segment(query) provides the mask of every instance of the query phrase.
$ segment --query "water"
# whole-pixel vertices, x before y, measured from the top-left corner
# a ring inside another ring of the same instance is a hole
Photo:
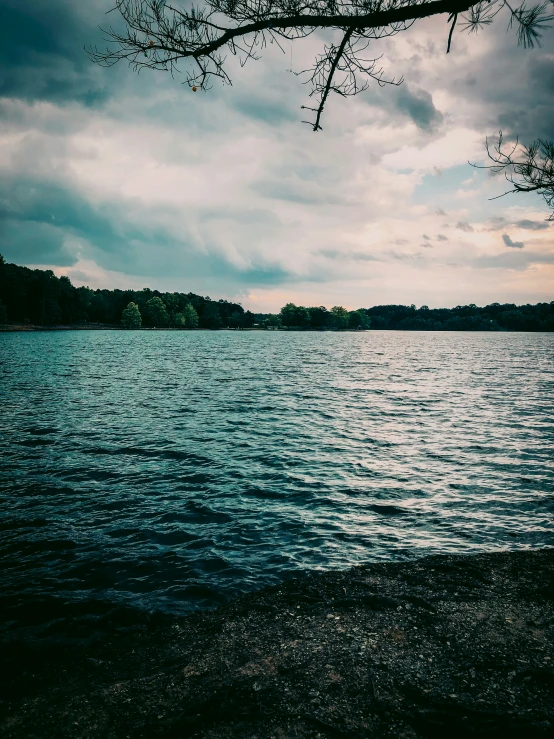
[[[404,559],[431,553],[537,547],[554,543],[554,414],[554,334],[377,332],[343,333],[86,331],[0,334],[0,588],[5,632],[27,629],[36,634],[86,632],[93,620],[116,608],[178,612],[218,604],[238,592],[276,582],[302,570],[340,568],[377,559]]]

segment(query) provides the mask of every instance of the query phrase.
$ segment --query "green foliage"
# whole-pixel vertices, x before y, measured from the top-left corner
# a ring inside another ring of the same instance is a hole
[[[243,323],[244,328],[249,328],[253,327],[256,322],[256,318],[254,314],[249,311],[244,312]]]
[[[307,328],[310,324],[310,315],[308,311],[305,307],[297,306],[293,303],[289,303],[283,307],[280,312],[281,321],[283,326],[291,328]]]
[[[229,319],[229,327],[235,329],[243,327],[243,314],[237,311],[233,311]]]
[[[182,315],[185,321],[185,326],[188,328],[198,328],[199,322],[199,318],[198,314],[191,303],[185,306]]]
[[[172,326],[182,325],[175,320],[178,313],[188,315],[186,306],[190,305],[192,309],[187,327],[197,327],[198,317],[202,312],[203,306],[210,303],[216,307],[222,327],[230,326],[230,315],[235,315],[236,321],[243,322],[247,315],[241,305],[222,300],[218,301],[191,293],[165,293],[147,288],[140,290],[93,290],[87,287],[75,288],[67,277],[57,278],[51,271],[35,270],[5,262],[0,255],[0,297],[7,308],[7,320],[16,323],[30,323],[36,325],[87,323],[120,326],[122,312],[131,301],[138,306],[146,325],[144,308],[150,299],[159,298],[163,303],[169,319],[167,325]],[[150,325],[162,326],[160,320]],[[250,313],[246,320],[255,321]]]
[[[549,331],[549,318],[554,315],[554,302],[522,306],[494,303],[481,308],[473,304],[447,309],[431,309],[423,305],[419,310],[414,306],[391,305],[385,306],[377,306],[367,309],[372,329],[415,330],[479,331],[517,330],[532,331]]]
[[[184,314],[185,313],[179,312],[173,315],[172,325],[176,328],[185,328],[186,326],[186,318]]]
[[[137,329],[141,327],[142,321],[140,311],[137,304],[133,302],[129,302],[126,308],[122,311],[122,315],[121,320],[123,326],[129,329]]]
[[[191,293],[163,293],[145,288],[141,290],[93,290],[87,287],[75,288],[67,277],[58,278],[49,270],[35,270],[8,263],[0,256],[0,321],[41,325],[84,323],[121,326],[124,311],[134,302],[145,323],[149,313],[149,325],[188,328],[248,328],[254,325],[301,329],[324,330],[340,327],[352,330],[363,328],[401,330],[496,331],[554,331],[554,302],[520,306],[495,303],[481,308],[473,304],[448,309],[397,305],[385,305],[348,312],[337,306],[331,312],[322,306],[308,308],[289,303],[281,309],[279,315],[250,313],[237,304],[221,300],[217,301]]]
[[[153,327],[164,327],[168,325],[169,321],[169,314],[163,301],[158,297],[153,297],[148,300],[145,305],[143,311],[144,320],[147,325]]]
[[[364,309],[358,309],[349,313],[349,328],[357,330],[369,329],[371,325],[371,321],[367,313]]]
[[[349,321],[349,314],[347,310],[341,306],[336,306],[331,309],[332,319],[332,324],[335,329],[344,329],[348,327]]]
[[[308,308],[308,312],[310,317],[310,323],[311,327],[317,329],[321,329],[329,327],[331,320],[331,316],[327,308],[323,306],[313,307]]]
[[[218,308],[217,304],[209,303],[204,305],[201,314],[201,324],[203,328],[216,329],[220,328],[222,325],[221,317]]]
[[[179,311],[180,303],[180,297],[178,293],[174,293],[170,294],[169,293],[164,295],[163,301],[171,320],[175,314]]]
[[[274,314],[269,314],[262,322],[265,327],[273,329],[281,327],[281,319],[280,315]]]

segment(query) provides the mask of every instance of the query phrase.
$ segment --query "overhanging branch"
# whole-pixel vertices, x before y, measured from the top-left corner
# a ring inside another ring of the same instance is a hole
[[[123,0],[116,0],[114,10],[118,10],[126,26],[124,32],[110,28],[105,31],[109,47],[102,51],[95,48],[87,51],[94,62],[110,67],[119,61],[125,60],[137,71],[146,68],[176,72],[178,62],[186,60],[192,63],[184,78],[191,88],[207,90],[213,77],[231,85],[226,66],[225,51],[240,58],[241,66],[249,60],[258,58],[256,52],[268,43],[279,43],[279,37],[296,42],[319,29],[340,31],[342,41],[338,46],[333,43],[326,45],[311,70],[312,95],[320,95],[318,107],[311,108],[316,114],[314,129],[319,131],[322,112],[331,89],[344,97],[356,94],[366,88],[369,78],[383,85],[391,81],[383,79],[383,71],[376,66],[378,59],[364,60],[361,55],[369,42],[407,30],[416,20],[447,13],[449,25],[447,54],[450,50],[458,15],[466,13],[463,27],[472,31],[490,23],[505,6],[509,12],[512,24],[519,24],[521,44],[539,43],[541,32],[553,16],[546,15],[547,2],[526,10],[525,0],[515,10],[504,0],[327,0],[200,0],[201,6],[192,5],[188,0],[179,8],[177,0]],[[334,80],[336,73],[344,73],[344,78],[338,84]]]

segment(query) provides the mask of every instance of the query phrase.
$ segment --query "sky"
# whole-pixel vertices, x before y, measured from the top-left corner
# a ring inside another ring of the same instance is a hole
[[[112,0],[0,0],[0,251],[7,261],[68,275],[76,286],[171,290],[233,300],[256,312],[276,311],[287,302],[355,308],[394,303],[448,307],[471,303],[552,301],[554,297],[554,227],[543,199],[532,193],[490,200],[506,190],[505,181],[467,163],[485,161],[485,139],[502,131],[527,143],[538,137],[554,140],[554,30],[546,33],[542,49],[520,49],[504,15],[477,35],[456,31],[451,54],[445,54],[448,31],[445,15],[416,23],[409,31],[373,44],[387,75],[405,78],[401,87],[371,85],[365,93],[347,100],[331,94],[318,134],[303,122],[310,88],[295,73],[309,66],[325,40],[317,33],[304,41],[263,50],[260,59],[241,67],[231,58],[232,86],[193,93],[179,78],[147,70],[138,75],[122,63],[107,70],[91,63],[83,46],[98,43]]]

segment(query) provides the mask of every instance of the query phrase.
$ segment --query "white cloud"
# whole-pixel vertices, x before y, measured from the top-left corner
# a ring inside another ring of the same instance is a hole
[[[1,99],[0,169],[8,208],[29,201],[16,192],[18,181],[59,188],[75,197],[70,216],[58,220],[64,262],[48,264],[79,282],[87,279],[95,286],[151,286],[242,298],[245,305],[261,310],[276,308],[285,301],[355,307],[382,302],[425,303],[431,306],[506,299],[545,300],[553,246],[549,230],[527,225],[545,219],[537,196],[488,201],[501,192],[502,182],[470,169],[466,162],[483,160],[485,135],[500,114],[500,92],[489,105],[484,99],[495,83],[491,70],[504,70],[500,88],[514,106],[517,96],[505,79],[522,89],[530,84],[528,60],[545,52],[515,50],[515,41],[493,28],[475,39],[456,34],[453,52],[445,57],[445,19],[432,19],[378,45],[392,74],[406,73],[404,98],[393,88],[373,88],[351,101],[332,96],[327,105],[323,132],[316,134],[300,122],[308,88],[286,70],[291,62],[274,48],[265,51],[262,60],[235,72],[235,86],[196,95],[163,75],[134,76],[131,71],[102,70],[107,87],[115,73],[119,87],[95,106],[77,100],[27,101],[14,97]],[[490,226],[492,216],[505,219],[514,245],[524,242],[533,230],[533,252],[539,260],[516,268],[494,260],[507,250]],[[301,68],[317,48],[316,36],[292,57],[295,68]],[[18,261],[13,241],[5,242],[6,258]],[[19,226],[12,212],[9,229],[23,229],[24,212]]]

